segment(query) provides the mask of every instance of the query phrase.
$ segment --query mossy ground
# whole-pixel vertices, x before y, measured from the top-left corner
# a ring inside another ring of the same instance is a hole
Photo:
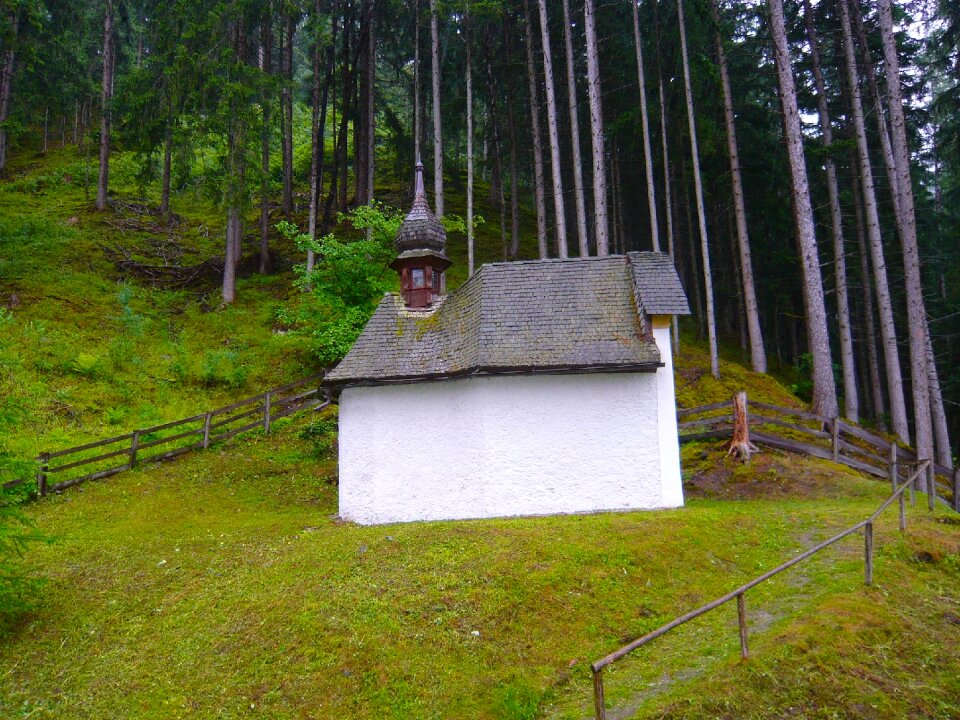
[[[48,581],[39,608],[8,631],[0,646],[0,716],[15,718],[320,718],[584,718],[591,714],[589,661],[720,594],[862,518],[883,500],[887,486],[833,465],[765,452],[747,467],[735,464],[709,443],[683,448],[688,506],[673,511],[362,527],[336,521],[336,463],[299,418],[277,422],[272,436],[252,435],[164,465],[144,467],[29,504],[25,511],[54,542],[32,547],[29,562]],[[27,454],[199,411],[308,373],[311,360],[293,337],[276,332],[274,310],[291,293],[289,273],[241,279],[236,306],[219,310],[214,288],[204,292],[159,290],[123,280],[101,246],[119,243],[149,258],[151,237],[119,232],[91,210],[80,181],[84,160],[65,150],[44,158],[16,157],[20,176],[0,186],[0,300],[15,292],[20,300],[0,330],[0,451]],[[960,715],[960,526],[942,511],[929,516],[921,503],[909,513],[910,533],[899,536],[892,512],[878,525],[875,587],[862,586],[862,541],[855,537],[748,595],[753,659],[739,661],[734,608],[727,607],[668,635],[606,673],[611,717],[955,717]],[[721,383],[696,370],[707,366],[704,352],[685,338],[677,378],[681,405],[727,400],[735,389],[780,405],[799,402],[780,384],[725,361]],[[208,200],[189,190],[175,199],[183,241],[203,259],[219,251],[223,222]],[[119,155],[113,174],[120,198],[136,195],[133,167]],[[480,258],[497,259],[500,245],[495,216],[480,231]],[[462,239],[451,239],[451,254],[463,257]]]

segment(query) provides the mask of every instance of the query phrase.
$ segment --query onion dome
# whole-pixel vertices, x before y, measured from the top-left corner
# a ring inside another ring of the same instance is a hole
[[[428,203],[424,188],[423,175],[424,169],[422,163],[418,161],[416,166],[414,202],[395,238],[394,245],[400,259],[419,256],[429,253],[434,254],[445,260],[446,233],[440,221],[432,211]]]

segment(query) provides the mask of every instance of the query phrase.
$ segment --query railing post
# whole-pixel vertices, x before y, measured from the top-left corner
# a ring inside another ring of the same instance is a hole
[[[832,432],[831,441],[832,445],[833,461],[837,463],[839,462],[840,447],[839,445],[840,439],[839,440],[840,430],[840,421],[839,417],[834,417],[832,420]]]
[[[891,441],[889,455],[889,470],[891,483],[893,493],[897,488],[898,480],[897,447],[895,441]]]
[[[138,452],[139,442],[140,430],[135,430],[132,436],[129,456],[128,469],[131,469],[135,466]]]
[[[603,669],[593,669],[593,680],[594,696],[595,714],[596,720],[606,720],[605,706],[604,689],[602,673]]]
[[[906,527],[905,502],[904,494],[902,491],[899,496],[899,528],[901,533],[905,531]]]
[[[960,512],[960,468],[954,469],[953,478],[953,508],[955,512]]]
[[[41,453],[38,459],[40,464],[37,474],[37,487],[38,493],[41,497],[47,495],[47,477],[49,458],[49,453]]]
[[[266,391],[264,398],[264,433],[269,435],[271,426],[271,410],[272,392]]]
[[[745,600],[744,593],[737,594],[737,604],[739,631],[742,659],[749,659],[748,636],[748,630],[745,606]]]
[[[873,579],[873,522],[867,522],[865,526],[865,585],[872,585]]]
[[[210,435],[211,418],[212,414],[211,412],[207,412],[204,419],[203,436],[203,448],[206,449],[209,447]]]

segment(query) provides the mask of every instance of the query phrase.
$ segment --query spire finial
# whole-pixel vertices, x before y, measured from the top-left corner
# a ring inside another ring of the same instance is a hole
[[[426,196],[424,186],[423,173],[424,175],[424,167],[418,155],[416,160],[415,173],[415,180],[414,195],[415,199],[420,198],[425,198]]]

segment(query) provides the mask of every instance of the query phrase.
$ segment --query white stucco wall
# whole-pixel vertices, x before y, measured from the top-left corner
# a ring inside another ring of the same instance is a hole
[[[364,524],[670,507],[682,505],[678,457],[661,464],[661,453],[677,449],[671,373],[666,367],[654,373],[487,377],[403,385],[347,388],[341,394],[339,424],[340,458],[339,502],[341,518]],[[660,431],[667,408],[659,397],[667,390],[660,375],[669,375],[670,430]]]

